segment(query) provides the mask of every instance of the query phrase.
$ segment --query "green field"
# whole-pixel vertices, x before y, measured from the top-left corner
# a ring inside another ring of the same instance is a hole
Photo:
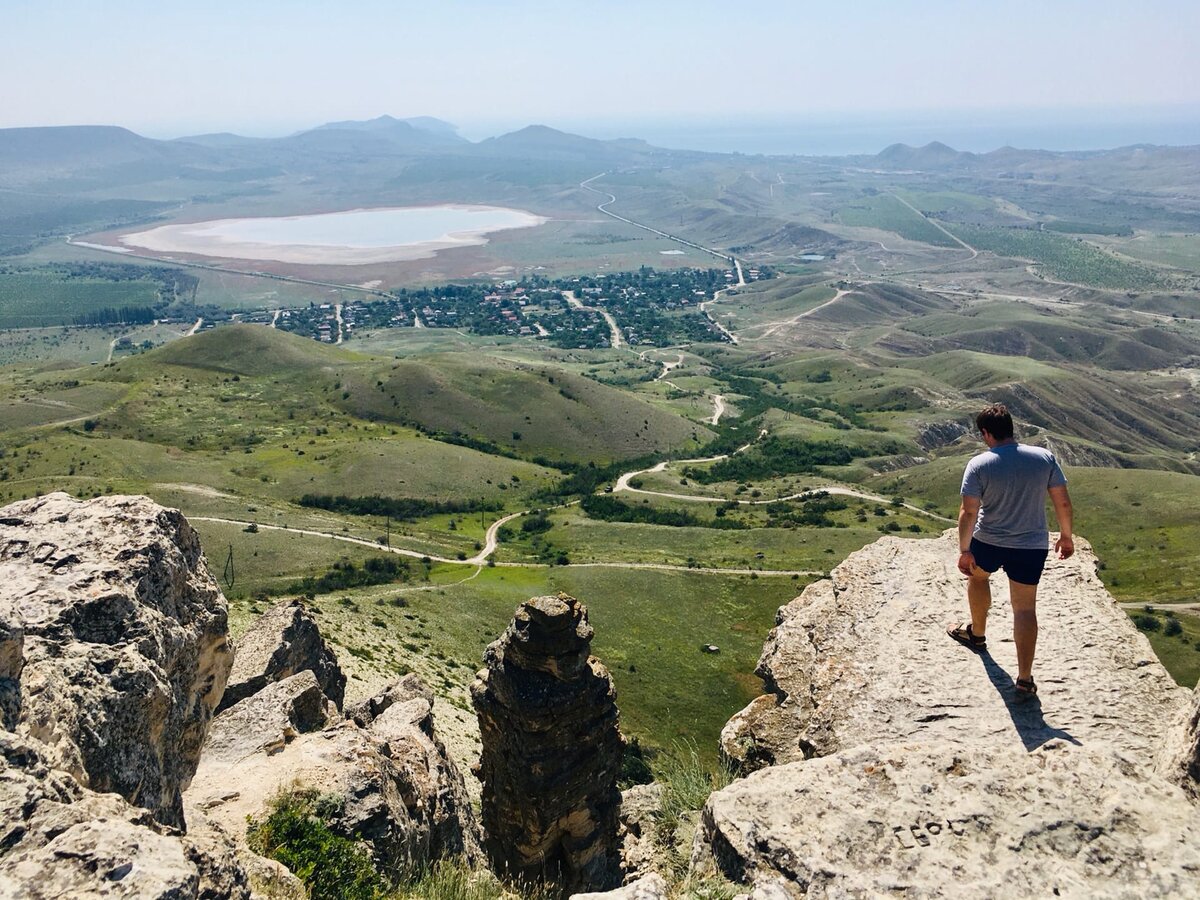
[[[919,214],[915,212],[895,197],[887,194],[876,194],[863,197],[837,210],[838,218],[844,225],[869,227],[893,232],[906,239],[942,247],[960,247],[957,243]]]
[[[72,324],[78,316],[103,308],[148,307],[158,302],[157,284],[149,280],[110,281],[97,279],[65,278],[52,270],[17,271],[0,273],[0,329],[29,328]]]
[[[1025,228],[999,228],[954,224],[949,229],[967,243],[979,250],[987,250],[1002,256],[1028,260],[1038,265],[1046,277],[1070,283],[1121,290],[1148,290],[1162,285],[1163,278],[1150,268],[1123,260],[1079,239],[1073,239],[1062,235]]]
[[[1200,620],[1193,612],[1183,611],[1176,613],[1132,609],[1131,614],[1135,624],[1148,638],[1156,654],[1180,685],[1189,688],[1195,687],[1200,678]],[[1171,621],[1178,623],[1172,627]],[[1157,627],[1149,622],[1157,623]]]
[[[1145,232],[1136,234],[1133,238],[1109,242],[1109,247],[1123,255],[1184,270],[1193,273],[1200,273],[1200,236],[1193,234],[1158,234]]]

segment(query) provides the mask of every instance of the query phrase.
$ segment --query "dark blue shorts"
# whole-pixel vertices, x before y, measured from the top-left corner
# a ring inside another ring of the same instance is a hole
[[[970,545],[970,550],[978,567],[992,574],[1002,567],[1010,580],[1027,585],[1035,585],[1039,583],[1048,555],[1048,549],[1028,549],[999,547],[985,543],[973,538]]]

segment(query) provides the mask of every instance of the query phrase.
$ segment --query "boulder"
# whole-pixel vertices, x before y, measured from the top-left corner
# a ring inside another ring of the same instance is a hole
[[[656,819],[661,803],[663,788],[661,783],[654,782],[647,784],[637,784],[621,793],[620,816],[621,864],[627,881],[635,880],[655,871],[661,864],[662,851],[659,845],[658,824]]]
[[[112,792],[149,811],[162,823],[183,826],[181,792],[192,777],[213,711],[222,694],[230,666],[226,602],[207,567],[196,535],[179,511],[164,508],[143,497],[115,496],[80,502],[61,492],[9,505],[0,511],[0,680],[0,704],[16,732],[40,741],[51,764],[97,792]]]
[[[667,883],[662,876],[656,873],[652,873],[611,891],[573,894],[570,900],[668,900],[670,895]]]
[[[703,873],[714,867],[730,879],[755,885],[754,898],[900,895],[911,898],[954,896],[1009,897],[1179,897],[1200,895],[1200,813],[1182,791],[1124,755],[1052,741],[1036,751],[924,741],[916,743],[862,745],[822,758],[766,768],[710,796],[693,854],[693,871]]]
[[[325,641],[311,612],[298,599],[277,604],[262,614],[236,642],[232,671],[217,712],[225,710],[268,685],[305,670],[313,672],[323,692],[341,711],[347,679],[339,667],[335,654]]]
[[[618,824],[620,794],[616,785],[625,743],[619,732],[614,685],[605,667],[589,653],[592,632],[585,607],[574,598],[563,595],[534,598],[520,606],[506,632],[485,650],[485,666],[470,689],[480,725],[482,748],[478,772],[482,785],[482,814],[487,850],[498,873],[509,878],[533,881],[544,879],[557,883],[564,892],[611,889],[620,883]]]
[[[272,755],[300,735],[321,729],[339,717],[332,703],[322,692],[311,670],[304,670],[279,682],[270,685],[219,714],[213,721],[203,753],[203,761],[212,760],[215,766],[227,761],[234,768],[242,760],[261,754]]]
[[[1191,702],[1168,733],[1159,752],[1156,768],[1161,775],[1180,786],[1195,800],[1200,801],[1200,684],[1192,694]]]
[[[164,900],[246,900],[249,896],[247,882],[227,835],[197,817],[186,836],[158,822],[149,810],[133,806],[114,793],[100,794],[83,787],[70,775],[52,768],[50,757],[38,741],[0,731],[0,896],[24,900],[50,900],[54,898],[160,898]]]
[[[337,834],[367,842],[379,867],[386,872],[405,871],[443,857],[462,855],[475,862],[481,858],[478,830],[461,776],[435,735],[429,702],[420,695],[387,708],[365,729],[352,720],[336,718],[332,703],[322,696],[313,671],[306,670],[263,689],[218,715],[186,799],[232,834],[251,872],[261,873],[263,864],[246,849],[247,818],[263,818],[279,792],[310,789],[337,800],[329,825]]]
[[[933,540],[887,537],[851,555],[824,580],[809,585],[798,599],[781,608],[756,670],[767,691],[729,721],[721,735],[722,755],[744,770],[834,753],[841,748],[888,741],[949,741],[982,746],[1021,746],[1030,750],[1054,738],[1118,750],[1138,758],[1155,758],[1170,724],[1180,718],[1187,704],[1187,692],[1179,688],[1097,577],[1095,554],[1081,538],[1073,559],[1049,561],[1039,595],[1039,640],[1035,669],[1040,702],[1018,703],[1012,691],[1015,656],[1006,585],[1002,574],[993,579],[993,607],[988,627],[989,651],[974,654],[945,635],[946,624],[967,615],[964,580],[956,568],[956,533],[952,530]]]
[[[381,692],[354,705],[346,708],[345,713],[346,718],[352,719],[362,727],[368,727],[376,718],[393,705],[407,703],[416,699],[423,700],[431,711],[434,700],[434,693],[414,674],[408,674],[384,688]]]

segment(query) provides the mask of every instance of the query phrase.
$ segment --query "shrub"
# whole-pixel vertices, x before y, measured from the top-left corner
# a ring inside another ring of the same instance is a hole
[[[1133,617],[1134,623],[1139,630],[1146,632],[1158,632],[1162,626],[1159,621],[1154,615],[1138,615]]]
[[[1182,625],[1177,618],[1172,617],[1167,619],[1163,631],[1164,635],[1169,637],[1180,636],[1183,634],[1183,630]]]
[[[247,835],[249,845],[254,852],[282,863],[304,883],[312,900],[377,900],[383,895],[384,885],[369,853],[362,845],[332,831],[326,821],[339,813],[336,802],[320,796],[314,791],[281,792],[270,803],[268,815],[262,820],[250,820]]]

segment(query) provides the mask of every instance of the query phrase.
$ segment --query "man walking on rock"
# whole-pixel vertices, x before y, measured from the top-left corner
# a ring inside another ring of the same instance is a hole
[[[1049,535],[1045,512],[1046,493],[1051,497],[1061,533],[1054,548],[1063,560],[1075,553],[1072,535],[1072,507],[1063,472],[1051,452],[1015,441],[1012,418],[1003,403],[985,408],[976,418],[976,425],[989,450],[972,458],[966,467],[961,488],[962,501],[958,520],[959,554],[957,567],[968,579],[967,593],[972,620],[949,627],[948,636],[975,650],[986,648],[986,622],[991,603],[990,575],[1003,567],[1008,578],[1018,665],[1017,695],[1032,696],[1038,692],[1032,674],[1038,629],[1036,613],[1037,588],[1048,554]]]

